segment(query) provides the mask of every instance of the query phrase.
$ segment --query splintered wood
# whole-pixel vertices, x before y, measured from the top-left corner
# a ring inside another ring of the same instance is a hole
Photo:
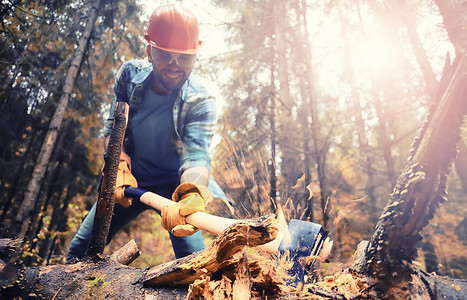
[[[323,281],[316,283],[316,285],[324,290],[336,292],[341,295],[346,299],[352,299],[362,295],[363,292],[368,289],[368,283],[354,273],[344,271],[336,273],[332,276],[325,277]]]
[[[249,220],[232,225],[216,238],[210,247],[205,250],[181,259],[151,268],[143,278],[143,286],[181,285],[190,284],[188,299],[248,299],[252,297],[264,295],[280,295],[291,291],[283,280],[288,277],[283,268],[279,268],[280,260],[274,260],[267,254],[260,255],[252,251],[245,251],[247,246],[254,247],[270,242],[276,238],[278,231],[278,223],[272,214],[255,220]]]
[[[243,251],[247,245],[253,247],[267,243],[275,239],[278,232],[277,222],[273,215],[269,215],[262,218],[236,223],[225,230],[224,233],[215,239],[210,247],[203,251],[198,252],[186,257],[164,264],[151,268],[143,280],[145,286],[162,285],[181,285],[191,283],[205,275],[211,275],[223,268],[233,265],[239,262]]]

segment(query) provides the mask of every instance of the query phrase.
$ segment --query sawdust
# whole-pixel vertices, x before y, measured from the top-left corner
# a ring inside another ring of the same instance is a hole
[[[347,271],[343,271],[335,274],[331,276],[326,276],[323,281],[318,282],[313,284],[325,290],[335,292],[343,296],[347,299],[358,298],[356,297],[361,296],[368,291],[370,285],[367,281],[367,278],[365,278]]]

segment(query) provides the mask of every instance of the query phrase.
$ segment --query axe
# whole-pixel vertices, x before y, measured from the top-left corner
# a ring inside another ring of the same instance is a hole
[[[279,226],[279,231],[276,239],[259,247],[264,250],[273,253],[277,252],[281,255],[288,254],[289,258],[294,261],[293,267],[289,271],[290,275],[294,276],[293,284],[304,280],[305,271],[298,259],[316,256],[320,253],[327,236],[321,225],[315,223],[293,219],[289,223],[284,226]],[[196,212],[186,217],[187,222],[200,229],[215,235],[220,235],[226,228],[235,223],[243,221],[241,220],[231,219],[217,216],[202,212]],[[159,211],[165,206],[170,206],[176,203],[169,199],[148,191],[139,188],[127,187],[124,191],[125,196],[131,198],[138,199],[143,203]],[[286,230],[281,230],[281,227],[286,227]],[[283,220],[285,224],[285,218],[278,218]]]

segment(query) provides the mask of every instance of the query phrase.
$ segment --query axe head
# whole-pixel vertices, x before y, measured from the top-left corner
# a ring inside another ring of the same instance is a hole
[[[292,219],[287,226],[290,233],[290,239],[284,239],[279,246],[279,255],[288,255],[289,259],[294,262],[292,267],[288,272],[291,277],[292,275],[292,280],[288,283],[295,286],[300,282],[304,282],[305,268],[300,262],[300,258],[304,258],[312,256],[317,256],[320,252],[323,246],[324,241],[327,235],[320,224],[304,221]]]

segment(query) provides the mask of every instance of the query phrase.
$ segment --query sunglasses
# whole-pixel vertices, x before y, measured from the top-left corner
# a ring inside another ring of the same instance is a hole
[[[170,52],[164,51],[153,47],[153,53],[155,57],[156,60],[160,63],[164,64],[169,65],[175,60],[175,61],[179,67],[183,68],[187,68],[192,67],[196,59],[196,55],[186,54],[181,54]]]

